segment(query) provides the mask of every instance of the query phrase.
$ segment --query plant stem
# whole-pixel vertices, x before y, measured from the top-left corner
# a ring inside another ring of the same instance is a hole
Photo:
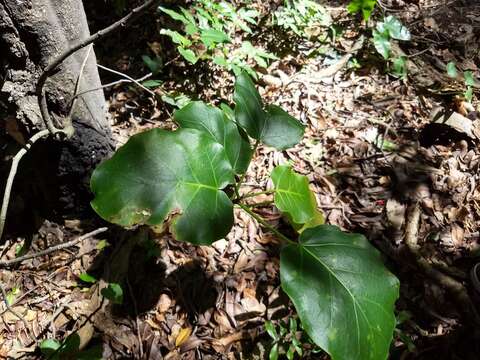
[[[248,167],[247,169],[241,176],[235,187],[235,199],[240,199],[239,191],[242,184],[244,180]],[[259,144],[259,140],[256,140],[254,144],[252,155],[252,159],[255,154]]]
[[[267,191],[263,191],[254,193],[249,193],[245,195],[244,195],[237,200],[242,200],[244,199],[253,197],[265,194],[271,194],[275,193],[275,190],[265,190]]]
[[[264,202],[249,204],[243,204],[246,206],[250,208],[257,207],[267,206],[273,204],[273,201],[264,201]]]
[[[243,204],[239,203],[236,204],[241,208],[257,221],[260,224],[264,227],[272,232],[280,238],[280,239],[289,244],[297,245],[297,243],[287,237],[271,225],[265,220],[254,212],[248,207]]]

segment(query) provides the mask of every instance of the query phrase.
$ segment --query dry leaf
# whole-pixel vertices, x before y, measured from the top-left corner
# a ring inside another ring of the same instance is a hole
[[[394,229],[399,230],[402,228],[405,218],[405,209],[406,209],[405,205],[400,203],[394,199],[388,199],[386,205],[386,212],[387,218]]]
[[[180,347],[190,336],[192,332],[192,329],[189,327],[185,328],[182,328],[179,333],[177,337],[176,336],[175,345],[176,347]]]
[[[454,223],[453,225],[452,223],[451,234],[451,235],[453,243],[456,247],[459,247],[463,245],[464,237],[464,229],[459,226],[459,225]]]
[[[172,303],[172,301],[168,295],[166,294],[162,294],[157,304],[157,311],[160,313],[165,313],[170,307]]]

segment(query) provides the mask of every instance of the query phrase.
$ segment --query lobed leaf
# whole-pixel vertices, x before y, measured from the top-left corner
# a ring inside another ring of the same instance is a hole
[[[246,136],[242,135],[237,127],[221,110],[200,101],[193,101],[174,113],[174,120],[183,128],[188,128],[200,130],[210,137],[210,138],[223,146],[232,167],[237,174],[241,174],[246,171],[250,162],[253,152]]]
[[[334,226],[322,225],[304,231],[301,235],[298,244],[289,244],[281,251],[281,281],[282,287],[292,300],[304,327],[311,338],[331,356],[333,360],[362,360],[366,359],[383,360],[387,358],[395,324],[394,305],[399,293],[399,280],[387,270],[383,264],[379,253],[362,235],[344,233]]]
[[[143,133],[135,135],[109,159],[100,164],[94,172],[91,179],[91,189],[95,196],[91,206],[101,217],[111,222],[124,226],[131,226],[137,224],[160,225],[168,218],[171,222],[172,233],[179,240],[186,241],[196,244],[209,244],[224,237],[229,231],[233,223],[233,205],[228,197],[221,189],[234,182],[234,172],[223,147],[202,131],[191,129],[180,129],[174,132],[158,129],[154,129]]]

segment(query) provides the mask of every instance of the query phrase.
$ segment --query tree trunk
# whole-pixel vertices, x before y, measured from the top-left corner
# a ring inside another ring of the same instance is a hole
[[[74,44],[90,35],[82,2],[78,0],[0,0],[0,142],[2,159],[9,158],[31,135],[44,127],[35,92],[35,85],[42,71],[55,57]],[[87,208],[89,200],[88,182],[91,172],[98,162],[112,151],[113,143],[106,112],[103,91],[97,90],[80,96],[72,112],[72,118],[75,134],[71,139],[61,142],[50,139],[35,145],[26,159],[22,161],[18,178],[15,185],[8,216],[10,220],[32,208],[42,211],[55,209],[60,214],[76,213]],[[71,101],[81,66],[87,53],[87,47],[70,56],[61,66],[59,71],[47,81],[46,88],[48,106],[53,119],[59,124],[64,124],[69,114]],[[101,87],[96,64],[95,53],[91,51],[81,77],[80,92]],[[6,170],[10,164],[3,162],[2,170]],[[6,178],[6,172],[1,170],[2,179]]]

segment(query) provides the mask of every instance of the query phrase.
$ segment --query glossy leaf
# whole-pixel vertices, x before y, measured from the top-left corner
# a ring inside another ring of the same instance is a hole
[[[226,154],[235,172],[239,174],[244,173],[247,169],[251,159],[253,152],[246,136],[242,136],[236,125],[219,109],[199,101],[191,102],[181,109],[174,112],[174,120],[183,128],[188,128],[200,130],[212,138],[211,139],[221,144],[225,149]]]
[[[406,79],[407,77],[407,59],[405,56],[401,56],[393,60],[393,66],[392,70],[394,75],[402,79]]]
[[[351,13],[356,13],[361,12],[364,19],[366,21],[370,18],[371,14],[372,13],[377,2],[377,0],[352,0],[347,6],[347,10]]]
[[[464,74],[465,85],[470,86],[474,86],[475,84],[475,82],[473,74],[471,71],[465,71]]]
[[[458,73],[455,62],[452,61],[447,64],[446,68],[448,76],[454,78],[458,75]]]
[[[269,355],[269,360],[277,360],[279,355],[279,347],[278,343],[275,343],[270,350]]]
[[[300,142],[304,134],[304,127],[298,120],[291,116],[278,106],[270,105],[266,109],[266,120],[261,135],[262,142],[279,150],[282,150],[290,148],[294,146]]]
[[[238,124],[243,127],[250,136],[255,139],[260,139],[265,122],[266,117],[263,108],[263,102],[250,77],[246,73],[242,72],[236,77],[234,99],[236,105],[235,108],[235,116]]]
[[[159,6],[158,9],[163,12],[170,16],[173,19],[181,22],[186,25],[192,22],[188,19],[183,15],[173,10],[165,8],[161,6]]]
[[[115,283],[109,283],[107,287],[103,288],[101,291],[101,295],[115,304],[122,304],[123,302],[123,291],[120,285]]]
[[[281,252],[281,281],[282,287],[292,300],[305,329],[311,338],[331,356],[333,360],[362,360],[366,359],[383,360],[387,358],[395,324],[394,305],[399,293],[399,281],[384,267],[379,253],[362,235],[344,233],[334,226],[324,225],[308,229],[301,234],[298,245],[289,243]]]
[[[177,49],[184,59],[191,63],[191,64],[195,64],[199,59],[191,49],[187,49],[180,46],[176,48]]]
[[[274,324],[270,321],[266,321],[264,327],[265,325],[265,329],[270,337],[274,340],[278,340],[279,338],[276,330]]]
[[[181,46],[186,47],[191,46],[192,44],[190,40],[182,35],[176,31],[174,31],[167,29],[162,29],[159,34],[165,35],[170,37],[173,42]]]
[[[296,228],[302,228],[302,224],[318,225],[323,224],[324,220],[322,213],[317,208],[317,204],[315,196],[309,187],[309,183],[307,177],[296,173],[288,166],[283,165],[277,167],[273,170],[271,175],[275,188],[275,192],[274,199],[276,207],[282,212],[286,214]]]
[[[58,340],[52,339],[45,339],[47,340],[43,340],[40,344],[39,347],[41,351],[44,356],[49,357],[53,355],[60,348],[61,344]]]
[[[86,283],[90,283],[92,284],[96,282],[97,280],[96,278],[87,273],[83,273],[79,275],[79,279],[84,282]]]
[[[391,46],[390,39],[387,34],[386,36],[384,33],[379,32],[375,29],[373,32],[373,43],[376,49],[383,57],[383,58],[388,59],[390,56]]]
[[[209,47],[216,44],[223,43],[227,43],[231,41],[230,37],[225,33],[225,32],[213,29],[209,29],[205,30],[202,30],[201,35],[201,39],[205,46]]]
[[[235,116],[238,124],[243,127],[250,136],[255,139],[260,140],[267,145],[280,150],[286,149],[295,145],[301,140],[304,132],[304,126],[294,118],[277,106],[270,105],[264,110],[262,101],[258,92],[249,76],[244,71],[236,78],[234,98],[236,104],[235,109]]]
[[[402,24],[400,20],[393,16],[389,15],[381,22],[377,23],[377,31],[383,34],[388,34],[388,36],[394,39],[398,40],[407,41],[411,39],[411,35],[408,29]]]
[[[233,223],[233,205],[228,197],[221,189],[234,182],[234,173],[223,147],[203,132],[193,129],[181,129],[171,132],[160,129],[154,129],[131,137],[126,144],[115,153],[112,158],[99,165],[92,175],[91,188],[95,196],[92,205],[95,211],[106,220],[124,226],[131,226],[137,224],[162,225],[165,219],[169,218],[173,235],[179,240],[186,241],[196,244],[209,244],[224,237],[229,231]]]

